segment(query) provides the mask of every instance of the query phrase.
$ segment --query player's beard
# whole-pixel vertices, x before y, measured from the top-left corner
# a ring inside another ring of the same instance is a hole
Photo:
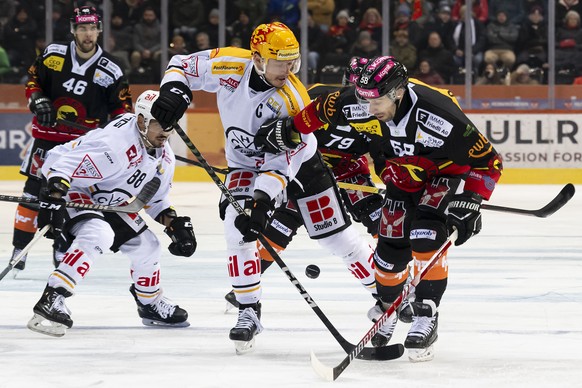
[[[96,42],[91,40],[80,41],[79,39],[75,37],[75,42],[77,47],[81,52],[86,54],[90,53],[94,50],[96,46]]]

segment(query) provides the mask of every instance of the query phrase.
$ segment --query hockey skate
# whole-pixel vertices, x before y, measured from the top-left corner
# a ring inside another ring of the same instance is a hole
[[[28,322],[27,327],[31,330],[43,334],[56,337],[61,337],[66,333],[66,329],[72,327],[73,323],[70,317],[71,312],[65,304],[65,298],[73,294],[61,287],[55,288],[46,286],[41,298],[33,308],[34,315]],[[48,320],[48,325],[42,324]]]
[[[187,327],[190,325],[188,321],[188,313],[170,300],[163,296],[159,297],[154,303],[145,305],[138,300],[134,284],[132,284],[129,290],[133,296],[138,307],[137,311],[144,325],[149,326],[176,327]]]
[[[225,313],[226,313],[235,308],[239,309],[239,304],[234,293],[234,290],[232,290],[224,296],[226,303]]]
[[[381,347],[386,346],[391,338],[395,328],[398,318],[397,314],[392,314],[383,326],[379,328],[377,333],[373,336],[371,340],[371,344],[375,347]],[[367,314],[368,318],[374,323],[378,321],[385,311],[382,302],[378,300],[375,306],[370,309]]]
[[[406,339],[404,345],[408,350],[408,357],[411,362],[431,361],[434,357],[434,350],[433,345],[436,341],[438,337],[437,329],[438,327],[438,314],[436,305],[434,301],[425,299],[421,302],[417,301],[410,303],[413,311],[412,324]]]
[[[230,331],[229,338],[234,341],[236,353],[239,355],[253,351],[254,349],[255,336],[261,333],[263,329],[263,327],[260,321],[261,311],[261,304],[259,303],[249,305],[239,305],[239,311],[238,320],[235,326]]]

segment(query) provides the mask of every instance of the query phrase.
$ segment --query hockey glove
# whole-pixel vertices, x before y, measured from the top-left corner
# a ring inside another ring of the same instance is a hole
[[[265,122],[259,129],[255,136],[254,143],[256,148],[265,152],[275,154],[295,149],[301,142],[300,134],[295,130],[292,117],[288,117],[283,119],[275,119]]]
[[[192,101],[192,93],[188,87],[182,82],[175,81],[173,82],[168,82],[161,87],[159,95],[155,102],[152,104],[151,111],[152,116],[159,122],[163,129],[169,128],[176,124],[177,122],[183,115]]]
[[[168,227],[163,231],[171,238],[172,242],[168,248],[171,253],[176,256],[181,256],[190,257],[196,251],[197,244],[190,217],[184,216],[174,218]]]
[[[448,206],[448,214],[446,223],[449,234],[451,234],[455,228],[458,232],[458,236],[455,242],[456,246],[462,245],[471,237],[479,233],[481,229],[482,225],[480,209],[482,200],[481,196],[475,193],[466,192],[453,197]]]
[[[264,232],[269,218],[269,214],[273,209],[273,207],[270,199],[266,193],[257,190],[252,201],[252,207],[250,210],[250,216],[246,214],[241,214],[236,217],[235,222],[235,227],[240,231],[243,236],[243,242],[252,242],[257,240],[260,235]]]
[[[70,186],[69,182],[61,178],[53,178],[49,180],[47,187],[41,190],[39,197],[39,210],[37,218],[37,227],[40,229],[47,225],[51,225],[50,229],[45,236],[51,239],[56,239],[62,233],[64,224],[68,218],[68,214],[65,207],[66,202],[63,197],[67,193]]]
[[[44,96],[41,93],[37,92],[32,94],[29,100],[29,108],[34,115],[36,116],[38,124],[45,127],[53,127],[57,124],[56,121],[56,112],[52,103],[49,98]]]
[[[418,156],[404,156],[386,160],[385,167],[380,174],[380,177],[389,190],[391,186],[409,193],[414,193],[420,191],[429,180],[438,173],[438,168],[434,162],[426,158]]]

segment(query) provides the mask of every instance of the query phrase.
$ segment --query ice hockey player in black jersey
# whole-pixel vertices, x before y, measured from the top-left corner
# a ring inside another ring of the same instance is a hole
[[[313,132],[326,124],[333,125],[340,119],[343,99],[353,97],[354,93],[376,119],[362,124],[359,129],[370,138],[370,153],[374,161],[376,173],[386,185],[387,189],[383,204],[378,233],[378,242],[374,255],[378,302],[368,313],[370,319],[377,320],[401,293],[409,272],[408,263],[413,260],[416,268],[421,268],[442,245],[454,228],[459,232],[454,245],[461,245],[482,229],[480,209],[482,201],[489,199],[501,174],[502,164],[499,154],[462,111],[455,97],[447,90],[435,88],[413,79],[408,79],[407,69],[394,57],[384,56],[370,59],[355,57],[350,62],[352,81],[356,86],[318,97],[291,120],[281,119],[278,125],[282,131],[294,131],[304,134]],[[431,269],[416,288],[416,299],[412,303],[412,324],[404,344],[411,361],[427,361],[434,357],[433,345],[437,338],[438,308],[447,285],[448,266],[445,254]],[[384,345],[391,337],[398,319],[394,314],[380,330],[372,342],[377,346]]]
[[[40,191],[40,172],[47,152],[55,146],[77,138],[86,132],[67,125],[66,121],[76,123],[89,128],[104,126],[110,119],[131,111],[132,101],[127,80],[121,68],[113,57],[102,49],[97,43],[102,27],[101,19],[94,7],[87,7],[76,8],[70,20],[70,25],[74,40],[68,43],[56,42],[49,44],[28,70],[29,78],[25,88],[25,92],[29,108],[34,115],[32,122],[32,133],[33,141],[29,148],[20,172],[27,177],[22,195],[37,199]],[[17,207],[14,224],[13,245],[13,258],[32,240],[37,229],[36,222],[37,210],[29,205],[22,204]],[[25,269],[26,256],[15,265],[16,271]]]

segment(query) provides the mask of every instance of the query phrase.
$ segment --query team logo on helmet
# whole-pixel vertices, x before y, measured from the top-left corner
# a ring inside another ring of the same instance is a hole
[[[283,23],[275,22],[277,23],[261,24],[255,29],[251,37],[250,47],[252,52],[258,52],[261,57],[265,59],[288,60],[293,60],[299,58],[300,53],[298,41],[291,30]]]

